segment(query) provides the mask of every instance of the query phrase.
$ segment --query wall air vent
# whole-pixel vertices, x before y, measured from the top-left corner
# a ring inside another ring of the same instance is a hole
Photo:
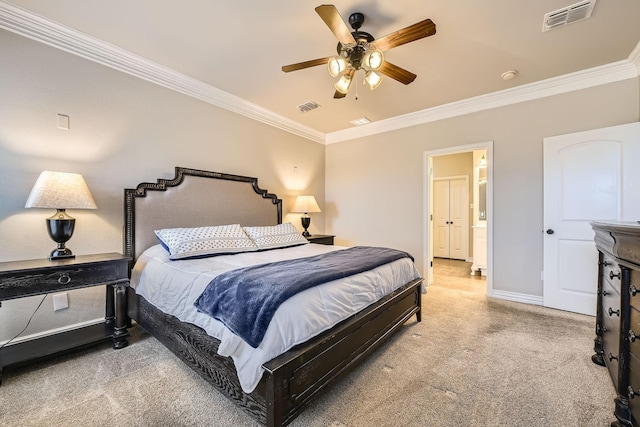
[[[543,21],[543,32],[558,28],[575,22],[589,18],[591,16],[596,0],[586,0],[546,14]]]
[[[313,101],[309,101],[297,106],[298,110],[302,113],[305,113],[318,108],[320,105]]]

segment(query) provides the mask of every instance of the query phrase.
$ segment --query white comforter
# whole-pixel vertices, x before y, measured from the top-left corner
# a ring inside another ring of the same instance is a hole
[[[230,270],[251,265],[316,255],[346,248],[338,246],[307,244],[289,248],[188,260],[170,261],[167,253],[159,244],[148,249],[139,257],[132,273],[131,285],[139,295],[164,312],[172,315],[184,322],[195,324],[220,341],[219,355],[233,357],[242,389],[248,393],[254,390],[260,380],[264,370],[262,365],[276,356],[332,327],[349,316],[378,300],[395,289],[420,276],[413,263],[406,257],[370,271],[314,287],[298,294],[283,303],[276,312],[259,347],[253,348],[229,330],[220,322],[196,310],[193,304],[211,280],[218,275]]]

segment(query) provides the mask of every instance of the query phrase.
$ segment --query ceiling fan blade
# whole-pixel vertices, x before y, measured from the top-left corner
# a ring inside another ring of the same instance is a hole
[[[303,69],[320,65],[327,64],[331,57],[327,57],[325,58],[321,58],[284,66],[282,68],[282,72],[289,72]]]
[[[344,94],[336,90],[333,97],[335,99],[340,99],[346,97],[346,94]]]
[[[349,28],[340,15],[334,5],[320,5],[314,9],[317,13],[337,38],[342,44],[355,43],[355,40]]]
[[[414,81],[417,75],[410,72],[389,62],[385,60],[382,65],[378,71],[383,74],[404,84],[407,85]]]
[[[417,23],[410,26],[387,35],[374,41],[375,47],[381,51],[385,51],[397,46],[430,36],[436,33],[436,25],[429,19]]]

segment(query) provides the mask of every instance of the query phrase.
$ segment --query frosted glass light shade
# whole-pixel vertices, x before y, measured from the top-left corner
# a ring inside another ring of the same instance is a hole
[[[352,80],[351,74],[347,72],[346,71],[334,85],[335,89],[339,92],[343,94],[347,94],[348,91]]]
[[[303,214],[312,213],[316,213],[321,212],[320,208],[316,201],[314,196],[310,195],[303,195],[297,197],[292,210],[293,213],[305,213]]]
[[[332,77],[336,77],[340,75],[346,68],[347,64],[344,58],[338,57],[332,57],[328,62],[328,69],[329,73]]]
[[[97,207],[94,200],[84,179],[81,174],[47,171],[43,171],[38,178],[31,191],[25,205],[26,208],[43,208],[66,209],[96,209]]]
[[[384,61],[384,57],[383,53],[379,50],[370,50],[365,53],[364,58],[364,65],[369,68],[375,70],[379,69]]]
[[[368,84],[369,84],[370,90],[373,90],[377,88],[381,83],[384,77],[374,71],[367,71],[365,75],[365,79]]]

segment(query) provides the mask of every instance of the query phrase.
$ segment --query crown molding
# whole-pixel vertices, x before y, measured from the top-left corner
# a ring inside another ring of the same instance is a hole
[[[628,58],[629,61],[635,65],[636,69],[637,75],[640,75],[640,42],[639,42],[631,53]]]
[[[134,54],[118,47],[33,13],[15,5],[0,1],[0,27],[20,35],[43,43],[175,91],[288,132],[319,143],[324,143],[324,133],[315,130],[229,93]]]
[[[391,131],[490,109],[542,98],[638,77],[640,68],[640,42],[632,54],[636,60],[629,59],[540,81],[447,104],[375,122],[357,127],[334,132],[326,134],[325,144],[330,144]]]
[[[108,43],[38,15],[28,10],[0,0],[0,28],[4,29],[164,87],[318,143],[330,144],[382,133],[490,109],[638,77],[640,73],[640,42],[626,60],[504,90],[426,109],[352,128],[325,134],[212,86],[151,61]]]

